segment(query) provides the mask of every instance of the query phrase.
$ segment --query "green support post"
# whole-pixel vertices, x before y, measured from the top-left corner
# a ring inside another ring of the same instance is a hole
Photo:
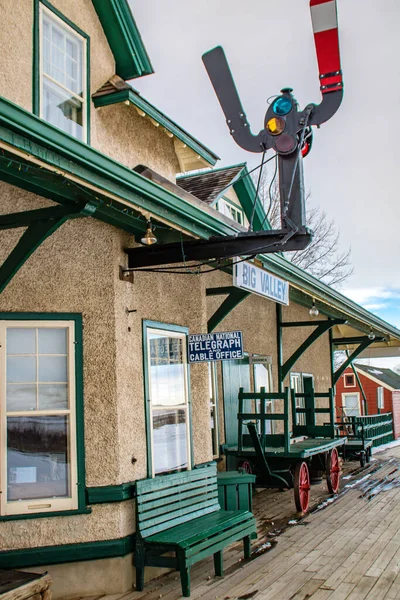
[[[335,371],[334,375],[334,379],[333,383],[336,384],[340,377],[351,363],[362,353],[365,349],[373,343],[377,341],[382,341],[384,338],[379,338],[369,339],[369,337],[360,337],[353,340],[347,340],[347,343],[358,343],[359,345],[352,353],[342,365]],[[343,340],[332,340],[333,344],[346,343],[346,339]]]
[[[206,290],[206,296],[215,295],[228,295],[208,321],[208,333],[212,332],[227,315],[251,293],[238,288],[232,286],[232,287],[211,288]]]
[[[277,337],[277,354],[278,376],[278,390],[280,394],[283,389],[282,365],[283,358],[282,339],[282,306],[277,303],[276,306],[276,315]]]

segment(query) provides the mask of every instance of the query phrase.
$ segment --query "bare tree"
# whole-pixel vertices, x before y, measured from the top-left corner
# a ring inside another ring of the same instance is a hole
[[[314,233],[312,241],[307,248],[301,251],[288,252],[284,255],[294,264],[307,271],[327,285],[339,287],[353,272],[353,268],[351,264],[351,248],[341,253],[339,241],[339,233],[333,220],[329,220],[325,212],[318,207],[307,209],[307,225]],[[279,187],[275,177],[271,182],[268,178],[267,172],[263,171],[259,187],[259,195],[264,205],[272,228],[280,228],[280,210]],[[256,172],[254,179],[257,186],[258,176]],[[307,202],[311,194],[308,194]]]

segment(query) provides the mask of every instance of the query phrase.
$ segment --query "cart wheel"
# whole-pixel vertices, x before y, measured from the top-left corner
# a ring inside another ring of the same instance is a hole
[[[238,465],[238,471],[239,469],[243,472],[248,474],[252,474],[253,472],[252,466],[250,462],[246,460],[242,460]]]
[[[309,506],[310,494],[310,478],[308,466],[306,462],[300,462],[296,464],[294,475],[294,494],[297,511],[303,513],[307,512]]]
[[[339,491],[340,475],[340,469],[338,452],[336,448],[333,448],[329,453],[327,458],[326,465],[326,476],[328,488],[329,492],[335,494]]]
[[[366,455],[365,451],[361,451],[360,454],[360,464],[361,468],[364,468],[366,464]]]

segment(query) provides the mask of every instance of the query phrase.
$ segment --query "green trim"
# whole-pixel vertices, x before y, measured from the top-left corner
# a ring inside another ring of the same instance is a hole
[[[276,302],[276,319],[277,351],[277,358],[278,380],[278,392],[282,394],[283,388],[283,381],[284,377],[282,375],[283,352],[282,335],[282,305]]]
[[[92,505],[92,504],[111,503],[125,501],[134,498],[136,494],[135,486],[135,482],[127,482],[121,484],[104,486],[90,487],[86,488],[87,504]]]
[[[27,514],[10,515],[4,516],[0,516],[0,522],[7,521],[17,521],[44,518],[62,517],[69,516],[74,516],[84,514],[91,514],[93,510],[89,507],[81,509],[73,510],[67,510],[54,512]]]
[[[0,267],[0,294],[36,249],[74,214],[80,213],[85,210],[87,205],[82,208],[82,205],[77,205],[68,209],[61,206],[53,207],[46,209],[39,209],[35,211],[29,211],[7,215],[0,219],[0,229],[24,226],[28,226],[13,249]]]
[[[237,182],[233,181],[233,188],[236,193],[248,220],[250,222],[253,210],[254,201],[256,201],[256,207],[253,220],[253,229],[254,231],[271,229],[270,223],[266,217],[265,210],[259,197],[256,198],[256,188],[252,179],[248,171],[246,164],[241,172]]]
[[[210,164],[213,165],[220,158],[207,148],[177,124],[132,89],[126,89],[120,91],[92,98],[95,107],[98,108],[104,106],[127,102],[131,102],[130,103],[144,112],[151,118],[173,134],[176,138],[180,140]]]
[[[127,167],[117,162],[84,143],[7,100],[0,97],[0,140],[5,142],[55,167],[73,175],[105,191],[120,197],[131,204],[133,209],[144,210],[171,222],[194,235],[206,238],[215,234],[230,235],[237,233],[236,224],[229,219],[224,220],[219,213],[200,202],[194,203],[149,180]],[[24,179],[29,178],[29,171],[18,174]],[[126,207],[122,204],[120,208],[126,211]]]
[[[233,287],[231,291],[214,313],[209,319],[207,324],[207,328],[208,332],[212,332],[231,311],[237,306],[246,298],[250,295],[250,292],[234,287]]]
[[[143,351],[144,394],[145,406],[146,436],[147,458],[147,477],[152,479],[152,458],[151,435],[151,424],[150,395],[150,388],[148,368],[147,330],[148,328],[179,333],[181,333],[187,336],[190,330],[187,327],[147,320],[142,320],[142,333],[143,337],[142,341]],[[192,470],[194,464],[194,453],[192,427],[192,413],[189,363],[187,362],[186,369],[187,367],[188,405],[189,431],[190,465]]]
[[[343,324],[345,321],[341,319],[332,319],[320,323],[316,328],[306,339],[298,348],[285,362],[282,366],[281,373],[282,381],[284,380],[291,370],[294,365],[297,361],[312,344],[322,335],[331,328],[336,325]],[[281,322],[281,327],[283,325]]]
[[[361,353],[369,346],[375,341],[371,340],[367,337],[359,341],[359,346],[351,354],[341,366],[335,371],[334,376],[334,383],[336,384],[338,380],[347,368],[357,357]]]
[[[144,45],[134,19],[127,0],[92,0],[92,2],[102,26],[116,63],[116,72],[122,79],[131,79],[150,74],[154,72]]]
[[[165,219],[192,234],[207,239],[212,235],[231,235],[240,231],[231,220],[224,220],[218,212],[206,206],[189,202],[147,179],[49,124],[0,96],[0,140],[20,149],[28,154],[53,166],[101,188],[106,193],[115,194],[131,204],[133,209],[142,209]],[[291,300],[301,305],[311,307],[313,298],[318,299],[321,312],[333,318],[346,318],[349,325],[367,334],[372,326],[377,332],[400,340],[400,331],[294,265],[278,254],[260,255],[266,269],[272,274],[285,279],[291,284],[290,295]],[[111,215],[115,226],[119,226],[114,203],[109,202],[109,206],[100,207],[94,217],[107,222]],[[21,181],[29,179],[29,170],[20,174]],[[55,191],[59,202],[62,195],[62,186]],[[69,197],[68,186],[63,185],[65,197]],[[119,210],[126,210],[126,206],[116,203]],[[127,225],[121,225],[121,229],[126,229]]]
[[[41,4],[47,8],[80,36],[85,39],[86,44],[86,93],[84,97],[86,102],[86,136],[85,143],[90,144],[90,80],[90,37],[82,30],[57,9],[47,0],[34,0],[33,33],[33,88],[32,92],[33,106],[32,110],[35,115],[40,116],[40,24],[40,17],[39,10]]]
[[[91,511],[86,508],[85,467],[84,413],[83,372],[83,326],[82,315],[78,313],[38,313],[0,312],[0,320],[11,320],[30,321],[34,320],[53,321],[74,321],[75,337],[74,343],[75,351],[75,386],[76,404],[75,408],[76,416],[76,430],[77,464],[78,510],[72,511],[61,511],[45,514],[41,513],[29,515],[15,515],[15,519],[23,519],[44,516],[50,517],[77,514],[84,514]],[[11,520],[5,516],[4,520]]]
[[[5,569],[14,569],[64,563],[120,557],[133,553],[134,549],[134,535],[130,535],[123,538],[109,540],[52,546],[48,546],[14,550],[4,551],[0,551],[0,568]]]

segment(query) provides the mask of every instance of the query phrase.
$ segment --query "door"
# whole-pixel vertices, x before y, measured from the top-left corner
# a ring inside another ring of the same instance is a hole
[[[272,364],[261,362],[256,362],[257,358],[253,357],[254,371],[254,391],[257,392],[263,387],[267,393],[272,391]],[[265,421],[265,433],[269,434],[273,433],[273,421]],[[266,412],[270,413],[274,412],[273,400],[268,400],[266,403]],[[256,408],[257,412],[261,412],[261,403],[258,399]],[[258,425],[259,433],[261,432],[260,422]]]
[[[250,391],[250,371],[249,358],[246,357],[240,360],[222,361],[223,388],[224,412],[225,434],[225,443],[229,446],[238,446],[238,421],[237,417],[238,411],[238,395],[240,387],[243,387],[245,391]]]

